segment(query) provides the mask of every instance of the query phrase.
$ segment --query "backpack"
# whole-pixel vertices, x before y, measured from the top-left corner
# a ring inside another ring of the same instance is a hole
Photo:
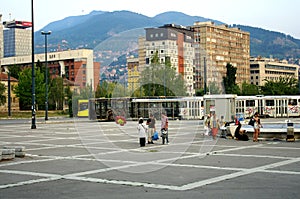
[[[248,124],[248,125],[253,126],[254,126],[255,120],[252,118],[251,118]]]

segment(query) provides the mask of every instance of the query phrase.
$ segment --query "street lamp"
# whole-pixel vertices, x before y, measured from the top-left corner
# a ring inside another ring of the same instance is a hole
[[[31,106],[32,112],[32,120],[31,129],[36,129],[36,112],[35,95],[35,76],[34,59],[34,11],[33,0],[31,0],[31,14],[32,22],[31,37],[32,42],[31,40],[32,47],[31,45],[32,51],[31,55],[32,67],[32,108]]]
[[[46,32],[42,31],[41,34],[45,36],[45,65],[46,73],[45,77],[46,83],[46,93],[45,108],[45,120],[48,120],[48,69],[47,54],[47,36],[51,34],[51,31]]]

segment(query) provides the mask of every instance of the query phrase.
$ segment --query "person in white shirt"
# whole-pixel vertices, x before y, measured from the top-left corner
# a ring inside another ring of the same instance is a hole
[[[146,137],[148,129],[148,127],[144,124],[143,123],[143,119],[141,118],[140,117],[137,128],[138,129],[139,141],[141,147],[144,147],[146,142]]]

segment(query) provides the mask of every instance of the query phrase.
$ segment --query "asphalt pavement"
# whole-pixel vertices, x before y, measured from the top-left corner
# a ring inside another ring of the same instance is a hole
[[[18,122],[0,120],[0,147],[11,146],[25,146],[26,154],[24,158],[17,157],[13,159],[0,161],[0,198],[74,198],[207,198],[299,198],[300,190],[300,141],[288,142],[284,140],[266,140],[262,139],[258,142],[219,138],[214,140],[209,136],[203,136],[204,129],[201,121],[169,121],[169,144],[163,146],[160,139],[153,144],[148,144],[144,147],[139,147],[136,121],[128,121],[123,127],[111,122],[97,122],[84,119],[50,119],[46,122],[38,119],[36,129],[30,129],[30,121]],[[160,121],[156,121],[159,129]],[[275,122],[280,120],[269,120]]]

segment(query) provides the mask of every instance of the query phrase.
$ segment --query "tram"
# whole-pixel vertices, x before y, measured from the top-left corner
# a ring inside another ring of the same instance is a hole
[[[88,112],[89,112],[88,108],[88,104],[89,100],[85,99],[79,99],[78,102],[78,109],[77,116],[80,117],[88,117]]]
[[[89,119],[96,119],[100,121],[112,121],[117,116],[121,116],[135,120],[141,117],[146,118],[153,114],[157,119],[161,117],[161,113],[165,113],[171,119],[204,119],[204,114],[203,97],[154,97],[152,98],[93,98],[89,100]]]
[[[116,116],[121,116],[135,120],[141,117],[148,118],[152,114],[159,120],[161,112],[165,112],[170,119],[197,120],[205,118],[204,101],[204,97],[198,97],[161,97],[139,98],[95,98],[89,99],[89,110],[88,114],[90,119],[96,119],[100,121],[113,121]],[[249,118],[253,116],[256,111],[263,117],[300,117],[300,96],[257,96],[237,96],[235,99],[235,105],[233,109],[236,115],[243,115],[244,118]]]
[[[246,119],[247,118],[251,117],[255,112],[258,112],[261,116],[266,117],[275,117],[273,118],[282,117],[299,117],[300,115],[299,109],[300,107],[300,96],[237,96],[236,101],[236,112],[239,113],[243,113]]]

